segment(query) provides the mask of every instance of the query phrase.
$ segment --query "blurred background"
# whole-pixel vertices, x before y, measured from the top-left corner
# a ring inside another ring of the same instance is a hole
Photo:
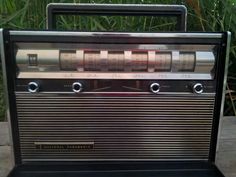
[[[232,31],[232,39],[230,53],[230,57],[228,75],[226,97],[224,114],[227,116],[236,116],[236,0],[0,0],[0,28],[21,29],[46,29],[46,12],[45,10],[48,3],[114,3],[118,4],[122,3],[131,4],[182,4],[186,6],[188,10],[188,20],[187,31]],[[151,16],[145,17],[141,17],[125,16],[121,17],[117,16],[70,16],[58,15],[56,20],[58,29],[63,30],[101,31],[122,31],[151,32],[170,31],[175,29],[176,19],[174,18],[155,18]],[[6,120],[2,75],[1,70],[0,71],[0,121]]]

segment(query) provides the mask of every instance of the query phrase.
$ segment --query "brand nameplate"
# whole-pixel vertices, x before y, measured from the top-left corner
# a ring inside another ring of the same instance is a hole
[[[35,142],[35,147],[36,149],[47,150],[86,150],[93,149],[94,147],[94,143],[92,142],[85,142],[81,143],[75,142],[77,143],[56,143],[52,142],[54,143],[44,142]]]

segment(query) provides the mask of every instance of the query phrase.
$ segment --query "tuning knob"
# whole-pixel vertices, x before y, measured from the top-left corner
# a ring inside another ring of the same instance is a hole
[[[35,82],[29,82],[28,85],[28,91],[31,93],[35,93],[39,91],[39,84]]]
[[[203,91],[203,85],[201,83],[197,83],[193,85],[193,89],[192,87],[194,93],[201,94]]]
[[[81,83],[79,82],[75,82],[72,84],[72,88],[73,92],[78,93],[82,91],[83,87]]]
[[[150,91],[154,93],[158,93],[160,91],[160,87],[159,83],[152,83],[150,86]]]

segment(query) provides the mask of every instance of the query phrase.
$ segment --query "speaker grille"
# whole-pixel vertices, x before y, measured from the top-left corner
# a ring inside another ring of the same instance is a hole
[[[20,137],[21,152],[23,161],[46,161],[50,160],[54,161],[99,160],[203,160],[208,159],[214,104],[214,95],[194,95],[190,94],[182,95],[154,95],[112,96],[95,96],[84,94],[48,94],[44,93],[40,94],[16,93],[16,98]],[[76,150],[70,149],[37,149],[36,143],[57,144],[78,144],[89,143],[93,144],[93,148]]]

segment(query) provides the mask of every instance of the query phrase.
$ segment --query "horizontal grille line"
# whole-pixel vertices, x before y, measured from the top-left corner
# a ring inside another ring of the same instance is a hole
[[[128,151],[122,152],[117,152],[117,155],[115,155],[111,153],[105,154],[105,155],[111,159],[118,158],[136,158],[137,160],[140,158],[148,158],[152,159],[155,157],[165,157],[165,156],[170,158],[177,157],[181,158],[186,157],[190,158],[191,156],[200,157],[204,155],[201,155],[201,153],[203,153],[207,154],[208,152],[209,151],[201,150],[197,150],[195,151],[189,152],[191,151],[186,151],[186,155],[181,155],[182,152],[181,151],[169,153],[167,153],[163,151],[158,151],[157,153],[153,153],[151,156],[148,154],[144,152],[143,152],[142,156],[140,153],[142,153],[140,151],[133,155],[128,155],[132,152]],[[34,159],[38,157],[40,157],[40,159],[47,158],[52,158],[61,159],[68,158],[72,159],[77,158],[81,159],[84,158],[97,158],[97,160],[102,159],[104,159],[104,152],[101,151],[99,155],[92,154],[86,153],[77,153],[77,152],[64,155],[59,155],[64,153],[62,152],[57,151],[60,153],[53,153],[50,156],[51,152],[46,153],[46,152],[41,153],[37,153],[33,156],[29,155],[31,154],[26,154],[22,153],[22,156],[25,158],[30,158]],[[119,156],[120,153],[124,154],[121,156]],[[208,157],[208,155],[206,155],[203,157]],[[139,155],[137,158],[137,154]],[[199,151],[199,153],[196,152]]]
[[[37,99],[44,99],[45,95],[47,99],[56,100],[68,100],[69,97],[72,100],[105,100],[103,99],[110,100],[148,100],[152,99],[157,100],[177,100],[178,102],[178,99],[189,100],[209,100],[207,99],[213,100],[215,96],[213,95],[208,96],[206,95],[187,95],[189,94],[179,96],[173,95],[169,96],[157,95],[143,96],[145,95],[131,96],[118,96],[120,97],[114,96],[100,96],[96,95],[96,97],[86,96],[73,94],[73,95],[66,94],[66,96],[63,96],[55,94],[55,96],[51,96],[48,94],[37,95],[27,94],[22,94],[20,95],[16,93],[17,99],[23,100],[27,100],[32,98]]]
[[[177,154],[182,152],[180,151],[185,151],[185,154],[192,154],[197,155],[197,154],[201,155],[202,152],[210,152],[206,149],[173,149],[165,150],[157,149],[159,150],[149,149],[145,150],[141,149],[131,149],[129,150],[127,149],[122,151],[118,151],[116,152],[120,152],[124,153],[127,152],[131,153],[136,150],[138,154],[139,153],[143,153],[144,156],[146,151],[147,154],[149,153],[147,151],[152,151],[152,155],[159,154],[157,153],[170,154]],[[33,153],[38,154],[46,155],[47,153],[48,152],[49,156],[51,154],[58,154],[58,156],[62,156],[57,152],[61,152],[60,151],[50,150],[51,151],[41,151],[37,150],[39,151]],[[107,150],[107,149],[102,150],[98,149],[95,150],[99,152],[95,155],[95,156],[100,152],[104,152],[103,153],[112,155],[115,154],[116,149],[109,149],[108,153]],[[69,155],[69,153],[76,155],[78,153],[79,156],[79,152],[83,154],[81,155],[91,155],[93,154],[92,151],[89,153],[84,152],[89,150],[82,150],[80,151],[71,151],[66,155]],[[129,156],[132,156],[130,155],[126,154]],[[135,154],[132,155],[135,156]],[[110,154],[109,152],[110,150]],[[111,152],[112,151],[114,152]],[[62,155],[63,157],[63,154]]]
[[[90,125],[98,124],[102,124],[107,125],[105,124],[110,124],[114,125],[114,124],[118,125],[123,124],[151,124],[155,123],[160,124],[172,124],[170,123],[177,124],[190,124],[188,123],[197,124],[207,124],[212,123],[212,120],[206,119],[201,119],[197,120],[191,119],[181,120],[175,119],[165,120],[167,119],[157,120],[148,120],[144,121],[140,120],[133,119],[135,120],[127,120],[121,121],[123,120],[118,121],[111,118],[110,120],[102,120],[96,119],[98,120],[84,119],[79,118],[76,120],[70,120],[72,119],[66,120],[59,120],[53,119],[55,120],[42,119],[39,121],[36,120],[38,119],[34,119],[20,120],[19,122],[25,125],[32,124],[32,125],[47,124],[59,124],[57,125],[64,124],[69,124],[67,125],[74,124],[84,124],[86,123]]]
[[[191,139],[200,139],[201,141],[205,139],[209,139],[209,138],[211,134],[209,133],[209,134],[200,135],[202,134],[193,135],[189,135],[185,134],[175,135],[172,134],[168,135],[163,135],[165,134],[150,136],[152,135],[145,136],[141,136],[142,137],[147,137],[144,139],[148,139],[146,141],[151,141],[150,138],[154,139],[152,140],[154,141],[158,140],[163,139],[163,141],[167,141],[166,138],[171,139],[172,143],[175,139],[179,139],[178,138],[185,142],[187,140],[183,139],[183,135],[187,138],[191,137]],[[43,139],[45,137],[49,139],[48,141],[51,141],[51,138],[58,137],[62,137],[60,138],[67,137],[71,137],[76,138],[74,137],[82,138],[91,139],[91,137],[87,135],[77,135],[73,134],[70,136],[68,132],[68,134],[50,135],[51,134],[46,135],[45,133],[37,133],[31,132],[35,134],[29,135],[23,133],[20,137],[27,140],[27,139],[31,139],[33,140],[40,135]],[[94,135],[93,138],[105,140],[108,139],[110,140],[111,138],[116,140],[117,142],[119,139],[123,141],[127,139],[130,141],[131,141],[136,138],[137,140],[135,141],[140,141],[140,136],[138,137],[132,136],[127,136],[127,137],[111,135],[108,137],[101,137],[105,135],[106,134],[101,134],[100,136],[98,135]],[[141,141],[145,141],[146,140],[143,140]],[[47,137],[52,137],[50,138]],[[71,141],[70,139],[69,141]]]
[[[187,144],[186,146],[182,146],[185,144],[179,145],[172,145],[167,147],[169,148],[166,148],[165,144],[139,144],[141,145],[133,144],[122,144],[118,146],[117,144],[111,144],[113,145],[105,144],[99,144],[92,150],[105,150],[103,151],[115,150],[124,151],[128,149],[131,150],[138,150],[136,149],[142,150],[144,151],[148,149],[152,149],[155,151],[159,150],[159,149],[168,151],[170,149],[176,149],[183,150],[188,149],[186,150],[197,149],[203,149],[207,150],[210,148],[207,146],[207,142],[206,144],[199,144],[198,147],[196,143],[194,144]],[[29,144],[24,144],[25,147],[27,145],[27,149],[26,147],[21,148],[21,150],[28,149],[30,149],[35,150],[35,146],[32,146]],[[76,149],[64,150],[69,152],[72,151],[76,151]],[[78,150],[83,151],[87,151],[86,149],[84,150],[77,149],[78,152]],[[42,149],[41,151],[43,151],[46,149]],[[145,148],[144,147],[144,146],[149,146]],[[38,148],[37,151],[40,151]],[[156,147],[157,145],[158,147],[158,148]],[[53,150],[52,148],[51,150]],[[127,147],[128,146],[130,147]]]
[[[208,124],[212,122],[211,120],[171,120],[151,120],[141,121],[135,120],[135,119],[131,121],[129,120],[123,121],[109,120],[109,122],[104,120],[92,120],[86,119],[88,120],[81,120],[79,117],[78,120],[56,120],[42,120],[38,121],[28,120],[21,120],[19,121],[25,124],[23,125],[29,125],[27,124],[34,125],[41,125],[52,124],[56,125],[56,124],[60,125],[62,124],[66,125],[71,125],[71,123],[76,124],[84,124],[95,125],[104,124],[102,125],[110,124],[114,125],[115,123],[116,125],[123,124],[133,124],[142,123],[142,125],[155,123],[162,124],[167,124],[165,125],[172,124],[177,124],[175,125],[182,124],[180,125],[185,124]]]
[[[196,114],[200,116],[203,115],[210,115],[214,114],[211,112],[207,112],[207,111],[203,113],[199,113],[199,111],[193,112],[195,111],[190,112],[192,111],[187,112],[187,113],[183,111],[184,112],[172,112],[168,111],[164,112],[159,112],[155,111],[151,112],[132,112],[123,111],[117,112],[104,112],[94,111],[92,112],[61,112],[57,112],[57,114],[61,113],[60,114],[65,116],[69,114],[77,114],[77,116],[79,116],[78,113],[82,115],[90,115],[99,114],[110,115],[112,116],[113,114],[126,115],[128,118],[129,114],[131,114],[136,115],[137,113],[145,115],[152,115],[159,114],[159,116],[163,115],[187,115]],[[49,112],[43,111],[45,112],[40,111],[30,112],[23,112],[19,111],[18,114],[22,115],[20,116],[26,115],[30,115],[39,114],[46,115],[55,114],[55,111]]]
[[[190,105],[185,102],[185,104],[168,103],[168,104],[164,102],[156,103],[150,103],[152,104],[146,103],[146,104],[142,102],[143,103],[135,103],[135,102],[128,104],[127,102],[122,105],[115,103],[100,103],[95,102],[91,103],[70,103],[66,104],[58,103],[54,102],[55,105],[63,107],[84,107],[84,106],[89,107],[97,107],[99,103],[99,106],[102,107],[106,106],[109,107],[134,107],[135,104],[135,107],[154,107],[157,105],[161,107],[170,107],[168,106],[175,107],[182,107],[180,106],[192,107],[192,105],[197,106],[195,107],[208,106],[213,106],[214,104],[212,102],[201,104],[201,102],[197,102]],[[36,107],[40,106],[45,107],[53,107],[49,105],[53,104],[51,102],[40,104],[39,105],[37,101],[34,105],[33,103],[33,105],[28,102],[22,102],[17,106],[26,107]],[[124,106],[125,105],[127,106]]]
[[[209,138],[207,139],[206,137],[206,140],[194,139],[187,139],[190,141],[178,140],[172,140],[167,139],[165,142],[164,138],[163,140],[157,139],[150,141],[139,141],[141,145],[142,144],[177,144],[207,144],[205,143],[209,142]],[[122,141],[115,141],[105,140],[107,141],[100,139],[102,140],[98,140],[96,139],[95,143],[101,144],[105,144],[109,145],[114,144],[135,144],[138,142],[136,141],[128,141],[130,142]],[[64,140],[62,137],[59,142],[55,140],[50,140],[52,139],[45,140],[41,139],[40,141],[37,141],[37,143],[44,142],[52,143],[57,144],[55,143],[66,142],[74,144],[72,143],[74,142],[78,142],[78,143],[82,141],[83,140],[79,139],[67,141],[64,141]],[[32,139],[24,139],[20,142],[25,143],[31,144],[33,145],[35,141],[35,138],[32,144]],[[92,138],[88,138],[84,140],[83,141],[94,142]],[[166,142],[167,141],[172,141],[170,142]]]
[[[139,115],[129,115],[125,117],[124,116],[116,115],[112,115],[113,118],[125,119],[130,118],[142,119],[142,118],[148,117],[148,119],[166,119],[166,117],[168,118],[179,119],[180,117],[184,120],[188,118],[192,118],[196,119],[196,116],[199,120],[202,119],[211,119],[212,121],[212,117],[208,115],[200,115],[202,114],[194,115],[145,115],[145,117],[143,115],[137,114]],[[22,115],[22,116],[18,114],[18,116],[21,120],[28,119],[39,118],[41,119],[46,118],[44,119],[53,118],[60,118],[65,120],[65,116],[63,114],[51,115],[36,115],[32,116],[28,115]],[[96,118],[89,115],[85,115],[81,116],[81,113],[78,117],[78,115],[67,115],[67,119],[66,120],[70,118],[74,119],[83,118],[90,118],[95,119],[106,118],[110,118],[110,116],[108,115],[97,115]],[[200,116],[202,117],[199,117]]]
[[[138,130],[133,130],[113,131],[103,130],[104,134],[105,132],[109,133],[118,134],[122,133],[131,132],[133,133],[136,132],[139,133],[140,132],[144,133],[143,132],[151,133],[149,132],[155,133],[157,133],[153,131],[155,130],[148,130],[142,129],[140,130],[139,128],[138,132],[136,131]],[[164,132],[168,131],[167,132],[171,131],[175,132],[176,131],[188,131],[192,132],[193,131],[192,128],[186,129],[186,126],[185,129],[166,129],[158,130],[158,132]],[[82,132],[80,133],[96,132],[97,134],[97,131],[95,130],[93,131],[89,130],[85,131],[87,130],[79,130],[73,129],[73,131]],[[195,131],[193,132],[198,132],[205,131],[209,130],[210,133],[211,129],[209,128],[204,128],[206,129],[202,128],[201,129],[197,128],[199,129],[194,129]],[[35,129],[30,129],[25,131],[21,129],[20,131],[25,132],[32,132],[32,130],[35,131]],[[66,131],[71,132],[71,129],[65,130],[67,129],[63,130],[65,129],[60,129],[59,132],[62,131]],[[54,131],[59,131],[57,130],[48,130],[46,131],[45,132],[49,131],[47,132]]]
[[[98,107],[100,106],[94,107],[89,107],[91,106],[85,107],[86,106],[82,107],[58,107],[60,106],[55,107],[51,107],[47,106],[43,107],[30,107],[32,106],[24,107],[18,106],[18,109],[21,110],[29,110],[27,109],[34,110],[47,109],[51,111],[52,110],[67,110],[65,111],[72,110],[80,109],[87,110],[91,110],[93,109],[98,110],[96,109],[103,110],[108,110],[113,109],[117,110],[121,109],[124,110],[129,109],[131,111],[140,108],[145,109],[147,111],[151,110],[151,112],[154,108],[154,110],[165,109],[172,109],[174,108],[170,106],[166,107],[159,107],[158,105],[158,109],[156,106],[152,107],[148,107],[148,109],[145,107],[126,107]],[[201,110],[203,111],[208,110],[210,111],[214,109],[211,107],[193,107],[186,107],[184,106],[182,107],[174,107],[175,111],[180,110],[193,110],[191,111]]]
[[[187,144],[196,142],[203,143],[209,142],[210,138],[210,136],[202,137],[190,137],[192,136],[186,137],[183,141],[183,137],[181,140],[181,136],[177,137],[164,137],[166,138],[155,137],[151,139],[150,138],[146,140],[141,140],[137,138],[123,138],[125,139],[115,137],[105,138],[107,139],[100,137],[92,137],[94,138],[88,137],[73,137],[69,140],[66,140],[67,136],[57,136],[61,138],[53,139],[56,137],[52,137],[42,136],[40,139],[41,141],[46,142],[58,142],[55,140],[59,140],[63,142],[79,142],[83,140],[84,141],[92,141],[101,142],[118,143],[116,142],[123,143],[138,143],[136,142],[143,143],[164,143],[169,142],[166,144],[175,143],[183,143]],[[22,143],[24,142],[31,143],[35,141],[36,137],[32,137],[22,137]],[[128,141],[129,142],[124,142],[124,141]],[[188,140],[187,142],[185,141]]]
[[[95,144],[95,149],[104,148],[104,149],[108,148],[117,149],[123,150],[124,149],[143,148],[143,146],[149,146],[146,148],[152,148],[157,149],[161,148],[162,149],[166,149],[175,147],[188,148],[208,148],[207,143],[208,145],[209,141],[205,141],[201,142],[197,141],[191,141],[190,139],[189,143],[179,142],[170,142],[172,143],[166,142],[158,142],[160,141],[152,142],[135,142],[129,143],[119,142],[108,142],[96,141]],[[35,144],[29,141],[24,141],[23,140],[22,145],[28,145],[28,147],[26,149],[30,147],[34,147],[35,149]],[[48,142],[48,144],[52,143],[56,144],[58,142],[50,141],[43,141],[42,144]],[[170,145],[166,148],[165,144],[166,145]],[[156,145],[161,145],[158,147],[156,147]],[[41,143],[37,141],[38,145],[39,144]],[[65,141],[62,142],[65,143],[66,145],[66,141]],[[76,142],[80,142],[78,141],[73,141]],[[72,142],[67,142],[67,143],[71,143]],[[123,147],[122,148],[122,149],[119,148]],[[126,146],[129,145],[131,146]],[[93,142],[92,140],[91,142]],[[140,144],[137,144],[138,143]]]
[[[109,127],[116,128],[120,128],[125,127],[129,128],[140,127],[173,127],[186,127],[184,126],[191,127],[197,126],[201,127],[205,127],[206,125],[210,126],[209,123],[198,123],[200,122],[194,123],[187,123],[181,122],[183,123],[170,122],[166,122],[163,124],[159,123],[154,125],[149,123],[142,124],[138,124],[134,122],[130,124],[122,123],[124,124],[114,123],[109,123],[105,122],[99,123],[101,122],[93,123],[89,122],[85,123],[79,122],[81,123],[77,125],[75,124],[64,124],[56,123],[52,125],[53,124],[40,124],[40,122],[37,124],[32,124],[32,122],[29,126],[31,127],[42,127],[40,126],[49,127],[57,127],[55,126],[62,127],[60,126],[65,127],[69,125],[71,129],[71,127],[81,127],[106,128],[111,128]],[[28,127],[28,126],[28,125],[24,123],[24,125],[18,125],[21,127]]]
[[[192,135],[182,134],[177,135],[169,134],[168,135],[164,134],[156,134],[154,135],[148,134],[148,137],[147,135],[143,135],[139,137],[134,135],[129,135],[126,137],[125,137],[121,135],[114,136],[116,135],[110,135],[110,136],[104,133],[100,133],[97,135],[93,135],[93,138],[106,140],[107,139],[111,139],[111,138],[116,140],[120,139],[124,140],[129,139],[130,141],[133,139],[141,140],[138,138],[142,137],[145,137],[145,139],[152,139],[154,140],[159,139],[160,142],[160,139],[164,139],[165,140],[166,138],[171,139],[172,142],[175,139],[183,139],[184,142],[186,140],[184,139],[183,138],[184,135],[186,138],[192,137],[190,138],[201,138],[201,140],[207,139],[209,138],[211,134],[210,133],[205,135],[197,134]],[[27,139],[30,138],[34,139],[35,138],[34,136],[38,137],[40,134],[42,137],[42,138],[50,136],[50,134],[48,133],[41,133],[43,134],[32,132],[32,135],[27,135],[28,133],[27,134],[23,133],[22,134],[20,137]],[[62,132],[64,133],[63,135],[61,134],[56,135],[51,132],[50,132],[52,135],[50,139],[49,140],[51,140],[51,138],[57,137],[61,137],[61,138],[70,136],[68,135],[70,134],[67,132]],[[76,138],[78,137],[79,138],[91,139],[91,136],[87,135],[80,135],[72,134],[71,137]],[[108,137],[101,137],[105,135]],[[68,134],[64,134],[67,133],[68,133]],[[70,141],[69,139],[68,141]],[[142,141],[144,141],[143,139]]]

